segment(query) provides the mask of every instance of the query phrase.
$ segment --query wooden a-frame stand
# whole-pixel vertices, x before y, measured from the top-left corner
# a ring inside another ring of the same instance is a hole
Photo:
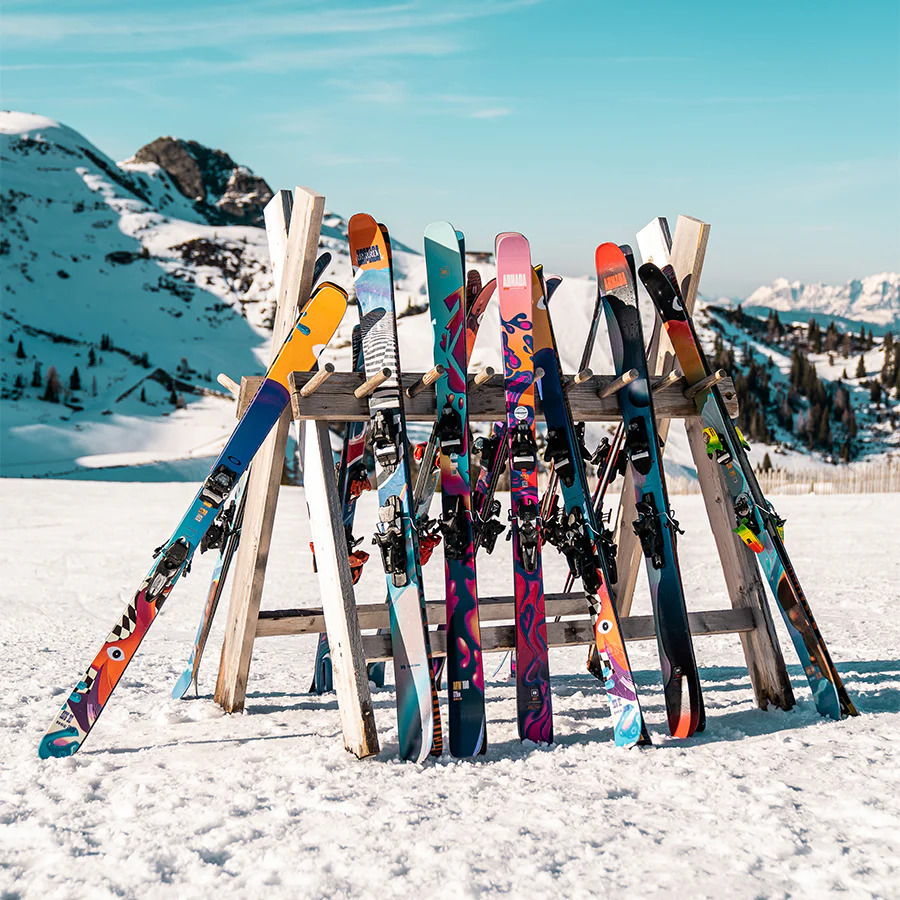
[[[242,710],[255,637],[327,633],[345,747],[360,758],[379,752],[366,662],[391,659],[390,634],[362,635],[360,629],[388,629],[389,613],[385,603],[356,606],[327,425],[369,419],[362,373],[325,371],[291,375],[292,415],[303,427],[304,482],[322,601],[321,608],[259,610],[289,422],[287,411],[255,457],[246,490],[246,509],[235,569],[215,699],[228,712]],[[688,614],[693,636],[734,633],[740,636],[757,705],[791,709],[794,698],[755,558],[733,532],[731,506],[718,464],[708,460],[695,404],[685,395],[686,383],[673,375],[674,356],[657,320],[651,339],[649,355],[660,432],[665,435],[671,418],[684,418],[703,496],[723,568],[731,608]],[[278,347],[309,295],[325,198],[306,189],[296,188],[292,210],[290,194],[280,191],[265,210],[278,298],[273,345]],[[616,520],[618,582],[613,587],[626,640],[647,640],[655,638],[653,616],[629,616],[642,553],[630,524],[636,517],[632,482],[627,476]],[[694,219],[680,216],[670,254],[661,241],[640,247],[645,259],[665,253],[685,291],[689,311],[693,306],[710,227]],[[583,593],[546,594],[547,635],[550,647],[590,645],[594,635]],[[625,379],[593,375],[585,379],[568,378],[568,398],[577,421],[615,421],[620,417],[615,393]],[[515,626],[497,623],[514,619],[513,597],[482,597],[478,599],[484,652],[514,649]],[[482,377],[470,381],[469,414],[472,421],[493,421],[506,415],[502,377]],[[426,373],[403,375],[409,421],[436,421],[435,396]],[[238,415],[258,388],[260,378],[242,378]],[[426,603],[430,624],[445,624],[443,600]],[[719,378],[722,394],[735,412],[736,400],[730,380]],[[445,631],[430,634],[434,655],[445,654]]]

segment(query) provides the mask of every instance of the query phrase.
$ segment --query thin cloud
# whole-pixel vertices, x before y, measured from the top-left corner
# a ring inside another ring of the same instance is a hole
[[[508,108],[504,107],[490,107],[477,110],[469,113],[469,118],[487,120],[494,119],[511,115],[512,111]]]

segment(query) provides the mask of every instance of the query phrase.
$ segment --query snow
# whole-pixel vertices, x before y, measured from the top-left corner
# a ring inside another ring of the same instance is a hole
[[[601,687],[584,672],[583,650],[551,651],[557,743],[548,747],[521,744],[516,738],[514,687],[496,677],[487,683],[489,754],[474,761],[441,760],[418,766],[398,761],[393,694],[388,687],[373,694],[382,752],[361,762],[343,750],[335,698],[308,695],[314,637],[268,638],[256,644],[245,714],[226,717],[211,699],[224,616],[221,610],[201,672],[201,699],[175,702],[168,695],[186,660],[213,563],[210,553],[196,560],[192,576],[180,582],[83,750],[70,759],[38,760],[39,738],[148,568],[151,550],[165,537],[196,489],[192,484],[132,484],[4,479],[0,641],[7,689],[0,719],[0,895],[14,897],[208,896],[229,897],[589,896],[794,897],[897,897],[900,880],[900,616],[900,556],[889,551],[900,506],[897,495],[779,497],[775,504],[788,519],[787,542],[821,627],[861,716],[838,723],[820,719],[779,618],[777,626],[799,704],[791,713],[755,710],[739,641],[732,635],[697,639],[708,716],[707,732],[682,743],[666,736],[654,642],[629,645],[655,747],[625,752],[614,747]],[[262,607],[317,605],[302,488],[282,491]],[[672,505],[686,533],[679,543],[689,607],[696,610],[728,605],[700,496],[674,496]],[[478,565],[482,595],[508,593],[511,579],[508,543]],[[381,600],[384,577],[373,558],[358,589],[361,602]],[[547,589],[560,589],[565,564],[550,550],[544,556]],[[442,595],[440,553],[425,571],[429,597]],[[374,497],[362,497],[358,530],[371,533],[375,516]],[[634,613],[650,611],[644,573],[638,582]],[[500,660],[487,657],[488,675]]]

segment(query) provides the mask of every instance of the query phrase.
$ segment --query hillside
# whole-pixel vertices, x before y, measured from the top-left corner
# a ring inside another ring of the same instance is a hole
[[[236,376],[261,372],[268,354],[273,308],[272,276],[260,213],[273,192],[268,183],[224,152],[172,137],[158,138],[119,164],[71,128],[38,115],[0,112],[0,155],[4,178],[0,196],[3,340],[0,441],[1,475],[93,477],[127,480],[199,480],[233,428],[233,402],[214,380],[220,370]],[[866,377],[853,380],[857,360],[811,355],[828,394],[844,388],[855,412],[856,434],[843,433],[839,421],[826,439],[809,441],[802,424],[809,401],[790,387],[791,337],[767,335],[765,322],[746,304],[738,316],[731,305],[707,307],[698,317],[703,339],[721,362],[746,364],[740,348],[750,343],[759,359],[772,357],[764,388],[752,383],[744,393],[748,417],[755,407],[767,428],[744,421],[760,462],[768,451],[781,467],[837,460],[847,439],[849,459],[886,451],[898,444],[890,412],[897,405],[890,391],[872,405],[870,375],[885,368],[884,337],[864,349]],[[841,288],[761,288],[746,301],[813,305],[842,317],[868,314],[877,333],[896,320],[898,275],[874,276]],[[404,367],[410,372],[430,367],[432,338],[422,256],[393,235],[396,290]],[[596,281],[586,277],[566,277],[552,304],[564,369],[576,369],[596,296]],[[350,289],[352,282],[343,216],[327,212],[320,245],[334,256],[325,276]],[[498,314],[493,305],[485,318],[472,364],[500,366]],[[682,429],[674,428],[665,457],[673,472],[690,472],[691,460]],[[349,336],[357,314],[351,309],[325,357],[349,369]],[[590,365],[598,372],[613,371],[602,325]],[[493,265],[485,254],[472,254],[467,263],[490,279]],[[788,427],[779,395],[776,383],[785,385],[796,427]],[[587,437],[594,444],[606,429],[595,425]],[[650,303],[643,303],[645,328],[653,322]],[[851,377],[836,382],[846,365]]]

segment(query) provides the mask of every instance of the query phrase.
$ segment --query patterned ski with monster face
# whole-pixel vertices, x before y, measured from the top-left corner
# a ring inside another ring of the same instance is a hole
[[[450,223],[434,223],[425,230],[425,254],[430,308],[434,335],[434,362],[444,366],[445,374],[436,381],[437,434],[440,450],[442,513],[440,524],[443,536],[447,617],[447,661],[450,752],[457,757],[475,756],[486,751],[484,679],[478,609],[473,531],[472,525],[467,392],[467,340],[464,271],[461,241]]]
[[[546,460],[553,463],[563,503],[553,511],[551,519],[543,522],[547,541],[552,538],[566,557],[573,575],[582,578],[584,591],[593,623],[596,649],[613,722],[615,743],[620,746],[649,743],[629,661],[616,612],[608,586],[610,582],[606,560],[598,540],[598,532],[585,471],[581,442],[577,434],[563,383],[559,359],[543,286],[538,274],[534,272],[534,362],[545,373],[538,386],[547,432]]]
[[[535,437],[534,374],[532,316],[532,269],[528,242],[520,233],[505,233],[497,236],[495,248],[507,412],[507,428],[511,489],[511,522],[514,562],[516,629],[516,673],[519,738],[549,743],[553,738],[552,709],[541,562],[541,544],[537,497],[537,450]]]
[[[598,289],[602,296],[617,375],[634,368],[640,376],[617,393],[625,428],[625,451],[632,470],[638,515],[634,525],[644,552],[656,627],[669,729],[674,737],[688,737],[704,724],[701,690],[688,621],[675,544],[676,523],[671,515],[661,461],[633,273],[625,252],[614,244],[605,242],[596,249]]]
[[[757,554],[810,685],[814,702],[820,714],[840,720],[842,714],[855,715],[856,711],[834,666],[782,540],[782,522],[763,495],[746,452],[746,444],[728,413],[717,386],[696,395],[695,404],[703,420],[708,455],[719,463],[734,507],[736,532],[744,543]],[[695,384],[712,373],[686,310],[671,269],[661,270],[652,263],[641,267],[639,274],[660,315],[688,385]]]
[[[361,321],[364,361],[368,377],[387,367],[393,374],[369,396],[370,428],[379,498],[379,528],[374,541],[380,547],[386,575],[395,678],[400,756],[421,763],[434,748],[439,754],[442,742],[432,666],[417,536],[415,525],[400,375],[390,253],[383,229],[370,215],[356,214],[350,220],[348,234]]]
[[[158,549],[157,558],[138,591],[84,675],[66,701],[40,745],[39,756],[70,756],[77,751],[94,725],[160,609],[240,477],[289,402],[288,376],[292,371],[308,371],[335,331],[346,309],[346,293],[335,285],[323,284],[305,307],[291,333],[269,369],[263,382],[184,517],[169,540]]]

